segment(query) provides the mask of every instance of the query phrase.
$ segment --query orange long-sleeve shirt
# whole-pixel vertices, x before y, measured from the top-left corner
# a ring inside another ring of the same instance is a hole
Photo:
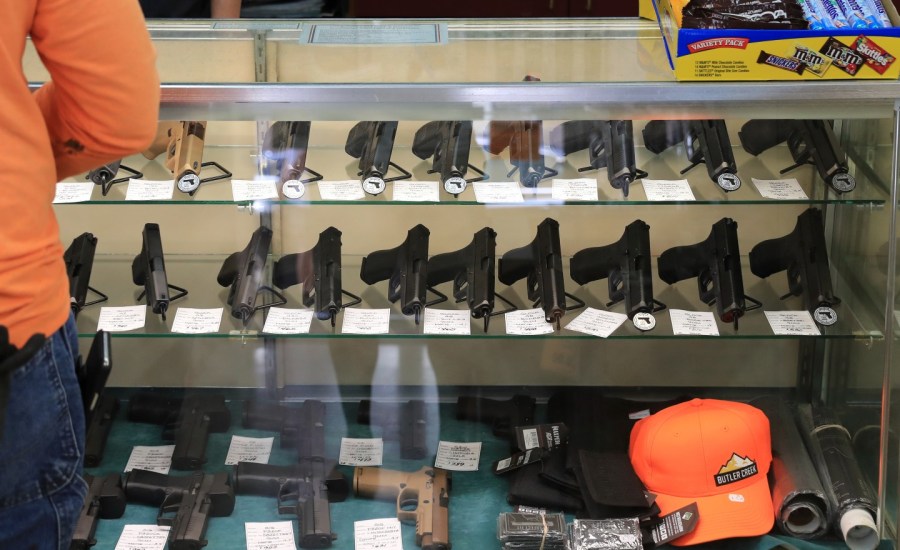
[[[11,342],[19,347],[34,333],[51,334],[64,324],[70,310],[68,285],[57,224],[51,204],[57,181],[144,149],[155,136],[159,101],[159,81],[155,66],[155,54],[137,0],[20,0],[6,2],[0,22],[0,209],[0,323],[9,329]],[[52,79],[34,94],[29,91],[22,67],[23,51],[29,34]]]

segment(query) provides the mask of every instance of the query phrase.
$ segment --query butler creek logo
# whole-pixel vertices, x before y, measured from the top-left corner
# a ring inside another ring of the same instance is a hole
[[[716,486],[721,486],[736,482],[755,475],[758,473],[757,465],[751,458],[742,457],[734,452],[731,457],[725,465],[723,465],[715,476],[715,480]]]

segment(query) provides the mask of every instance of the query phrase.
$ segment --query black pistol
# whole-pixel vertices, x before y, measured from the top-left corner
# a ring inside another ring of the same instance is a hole
[[[344,307],[350,307],[361,302],[360,298],[342,289],[341,268],[341,232],[332,226],[320,233],[317,244],[310,250],[302,253],[287,254],[274,263],[272,279],[274,286],[283,289],[302,283],[302,302],[305,307],[315,306],[316,317],[320,320],[330,320],[333,328],[337,312]],[[342,304],[342,293],[354,299],[350,304]]]
[[[85,416],[86,431],[85,454],[84,462],[86,467],[97,467],[102,460],[105,447],[115,416],[119,408],[119,402],[116,398],[102,394],[112,368],[111,345],[111,335],[107,332],[101,330],[96,333],[86,360],[82,362],[79,356],[79,363],[76,372],[80,387]]]
[[[324,176],[306,166],[306,162],[311,124],[309,121],[278,121],[271,125],[266,132],[262,148],[263,157],[269,161],[266,165],[266,173],[278,176],[282,187],[282,193],[289,198],[301,198],[305,189],[305,184],[321,180]],[[311,177],[303,178],[304,172],[309,173]]]
[[[132,168],[122,164],[120,159],[94,169],[89,171],[86,178],[91,181],[96,185],[100,185],[102,196],[106,196],[113,185],[119,183],[125,182],[131,179],[138,179],[144,176],[142,173]],[[120,178],[115,177],[120,170],[127,171],[130,175]]]
[[[375,426],[379,428],[381,437],[385,440],[398,441],[400,445],[400,457],[404,459],[424,459],[428,454],[426,406],[424,400],[410,400],[406,402],[394,403],[374,403],[370,400],[361,400],[357,410],[357,423],[364,425]]]
[[[205,455],[209,434],[227,432],[230,426],[230,412],[226,405],[224,396],[220,394],[195,394],[183,397],[170,397],[152,393],[137,393],[130,400],[127,412],[128,421],[163,425],[163,439],[174,441],[175,447],[172,459],[172,468],[179,470],[199,470],[206,461]]]
[[[738,320],[744,313],[762,307],[760,302],[744,294],[741,264],[737,233],[737,223],[730,218],[724,218],[714,223],[707,239],[694,245],[673,247],[663,252],[659,257],[658,268],[660,278],[669,285],[685,279],[697,278],[700,298],[707,305],[716,304],[718,315],[722,322],[734,324],[735,331],[738,327]],[[748,306],[747,301],[753,303]]]
[[[313,400],[306,400],[302,405],[296,406],[289,404],[282,405],[271,402],[252,399],[245,400],[242,416],[242,424],[244,428],[278,432],[280,436],[280,446],[285,449],[296,448],[299,452],[303,452],[310,438],[314,437],[324,421],[325,408],[321,401]]]
[[[621,301],[625,301],[625,309],[628,317],[636,327],[642,330],[650,330],[656,325],[652,314],[665,309],[666,305],[653,298],[651,254],[648,224],[641,220],[636,220],[625,227],[625,231],[619,240],[606,246],[587,248],[576,253],[570,260],[570,277],[581,286],[596,280],[607,278],[610,300],[608,307]]]
[[[614,189],[621,189],[624,197],[628,197],[630,184],[636,180],[646,177],[647,173],[636,168],[632,120],[580,120],[566,122],[553,129],[550,134],[551,145],[556,151],[564,156],[587,149],[589,154],[589,165],[578,169],[580,173],[606,167],[608,180]]]
[[[199,550],[208,544],[205,535],[210,518],[230,516],[233,511],[235,503],[234,493],[227,472],[208,474],[197,471],[185,476],[173,476],[145,470],[134,469],[124,475],[123,487],[128,502],[158,506],[157,526],[170,526],[168,538],[168,550]]]
[[[559,175],[557,171],[546,166],[542,151],[543,141],[542,133],[543,129],[542,121],[491,121],[486,131],[487,149],[491,154],[499,155],[509,148],[509,157],[510,163],[513,167],[506,177],[511,176],[517,172],[519,181],[523,186],[530,188],[536,188],[541,180]]]
[[[356,124],[349,133],[345,146],[345,152],[352,157],[359,159],[359,171],[357,175],[361,178],[362,186],[365,192],[371,195],[378,195],[384,191],[388,182],[411,178],[411,174],[391,160],[392,151],[398,123],[394,121],[363,121]],[[388,178],[386,176],[391,166],[400,171],[401,175]]]
[[[484,422],[491,425],[493,434],[499,438],[510,439],[515,439],[515,428],[534,424],[536,401],[534,397],[518,394],[507,400],[498,400],[486,398],[467,396],[459,396],[456,405],[456,419],[461,420]]]
[[[227,302],[231,309],[231,315],[235,318],[240,319],[245,327],[255,311],[259,309],[286,304],[286,298],[275,290],[263,284],[265,266],[271,243],[272,231],[265,227],[259,227],[252,235],[249,243],[243,250],[230,255],[222,265],[217,277],[217,282],[224,287],[230,287]],[[279,300],[262,306],[256,306],[257,296],[261,290],[268,290]]]
[[[830,268],[824,234],[824,225],[821,211],[816,208],[810,208],[798,216],[797,222],[792,232],[782,237],[763,241],[754,246],[749,255],[751,273],[763,279],[775,273],[786,271],[788,283],[788,293],[781,297],[802,296],[803,306],[820,325],[828,326],[837,322],[837,314],[833,308],[841,302],[833,293]]]
[[[86,232],[75,238],[64,253],[64,260],[69,281],[71,308],[75,316],[85,307],[106,301],[108,296],[89,286],[95,253],[98,240],[93,234]],[[87,303],[87,293],[89,289],[100,297]]]
[[[654,120],[647,123],[642,132],[645,148],[658,155],[670,147],[683,142],[690,165],[680,172],[683,174],[700,164],[705,163],[709,177],[724,191],[734,191],[740,188],[741,181],[737,174],[737,169],[730,140],[724,120],[718,119],[684,121],[678,120]]]
[[[170,302],[186,296],[189,292],[185,289],[168,283],[159,226],[154,223],[146,223],[142,233],[142,247],[140,253],[136,255],[132,263],[132,275],[134,284],[145,287],[136,300],[145,298],[153,313],[158,314],[165,320]],[[169,288],[179,291],[175,295],[170,297]]]
[[[469,183],[485,180],[483,172],[469,163],[469,159],[472,137],[472,121],[432,121],[424,125],[416,131],[411,151],[423,161],[433,157],[432,168],[427,172],[440,174],[441,183],[445,191],[456,197],[466,189]],[[470,179],[465,178],[468,168],[480,175]]]
[[[87,492],[75,529],[69,550],[86,550],[97,543],[95,535],[99,519],[117,519],[123,516],[126,505],[126,499],[119,474],[110,474],[104,477],[96,477],[89,474],[84,474],[84,479],[88,486]]]
[[[769,120],[757,119],[746,122],[738,133],[742,146],[747,152],[755,156],[777,145],[786,142],[795,164],[779,171],[783,174],[805,164],[814,164],[821,178],[838,193],[852,192],[856,185],[855,179],[849,172],[846,156],[835,135],[830,121],[818,120]]]

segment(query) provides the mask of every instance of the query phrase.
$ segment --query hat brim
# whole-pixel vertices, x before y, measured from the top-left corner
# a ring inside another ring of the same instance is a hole
[[[768,533],[774,525],[774,508],[766,477],[762,474],[756,482],[722,494],[703,497],[681,497],[657,493],[656,503],[660,509],[662,517],[696,501],[698,507],[699,519],[694,531],[670,542],[674,546],[686,546],[728,538],[756,536]]]

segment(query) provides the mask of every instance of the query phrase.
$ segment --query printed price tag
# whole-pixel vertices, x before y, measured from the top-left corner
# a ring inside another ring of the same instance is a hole
[[[98,320],[97,330],[102,330],[112,332],[121,332],[139,329],[143,328],[145,325],[147,306],[143,305],[137,305],[135,306],[125,306],[115,307],[105,306],[101,308]]]
[[[85,182],[60,182],[56,184],[56,189],[53,203],[59,204],[85,202],[90,200],[95,184],[90,181]]]
[[[163,550],[167,542],[170,526],[144,525],[125,525],[114,550]]]
[[[710,312],[698,312],[675,309],[670,309],[669,311],[674,335],[696,335],[719,336],[714,314]]]
[[[130,179],[127,187],[125,200],[130,201],[145,201],[172,200],[174,189],[174,180],[165,180],[161,181],[157,180]]]
[[[260,438],[255,438],[233,435],[224,464],[227,465],[235,465],[239,462],[252,462],[264,464],[268,463],[273,445],[274,437]]]
[[[438,182],[430,181],[397,181],[393,183],[393,201],[402,202],[440,202]]]
[[[293,526],[292,521],[280,521],[278,522],[249,522],[245,523],[245,529],[247,544],[247,550],[296,550]]]
[[[186,333],[190,334],[211,333],[215,333],[219,331],[224,308],[201,309],[180,307],[176,311],[171,331],[174,333]]]
[[[790,335],[794,336],[801,335],[819,336],[821,334],[812,317],[809,312],[805,311],[764,311],[765,315],[775,335]]]
[[[799,184],[798,180],[794,178],[770,180],[765,180],[752,178],[752,182],[762,197],[777,200],[808,200],[808,196]]]
[[[396,518],[386,518],[384,519],[379,519],[360,521],[354,522],[354,528],[355,550],[403,550],[400,523]]]
[[[454,471],[478,471],[480,456],[482,446],[482,442],[465,442],[461,443],[455,442],[439,441],[434,467]]]
[[[171,461],[174,451],[175,445],[166,445],[162,446],[134,446],[130,456],[123,472],[128,472],[134,469],[148,470],[164,474],[168,474],[171,465]]]
[[[543,309],[538,308],[534,309],[513,311],[505,314],[506,333],[513,335],[531,335],[550,334],[554,332],[554,326],[546,321],[545,314]]]
[[[339,464],[351,466],[381,466],[383,459],[383,440],[380,438],[342,438],[339,456]]]
[[[577,179],[552,179],[551,199],[561,201],[598,201],[598,184],[596,179],[590,178],[581,178]]]
[[[312,319],[315,313],[313,310],[305,309],[295,309],[272,307],[268,309],[264,326],[262,332],[273,334],[302,334],[309,333]]]
[[[564,327],[565,329],[605,338],[609,337],[613,332],[627,320],[627,315],[588,307],[574,319]]]
[[[445,310],[426,308],[424,319],[424,334],[448,334],[471,335],[471,312],[467,310]]]
[[[351,201],[365,199],[365,194],[358,180],[343,180],[341,181],[319,181],[317,184],[319,191],[322,200],[341,201]]]
[[[241,202],[279,198],[275,180],[271,179],[264,179],[260,180],[231,180],[233,199],[236,202]]]
[[[688,181],[689,180],[656,180],[642,179],[641,183],[648,201],[696,201]]]
[[[345,334],[385,334],[389,333],[390,314],[391,309],[370,309],[346,308],[343,312],[343,318],[341,332]]]
[[[501,182],[482,181],[471,184],[476,195],[476,201],[480,203],[523,203],[524,199],[521,188],[517,182]]]

